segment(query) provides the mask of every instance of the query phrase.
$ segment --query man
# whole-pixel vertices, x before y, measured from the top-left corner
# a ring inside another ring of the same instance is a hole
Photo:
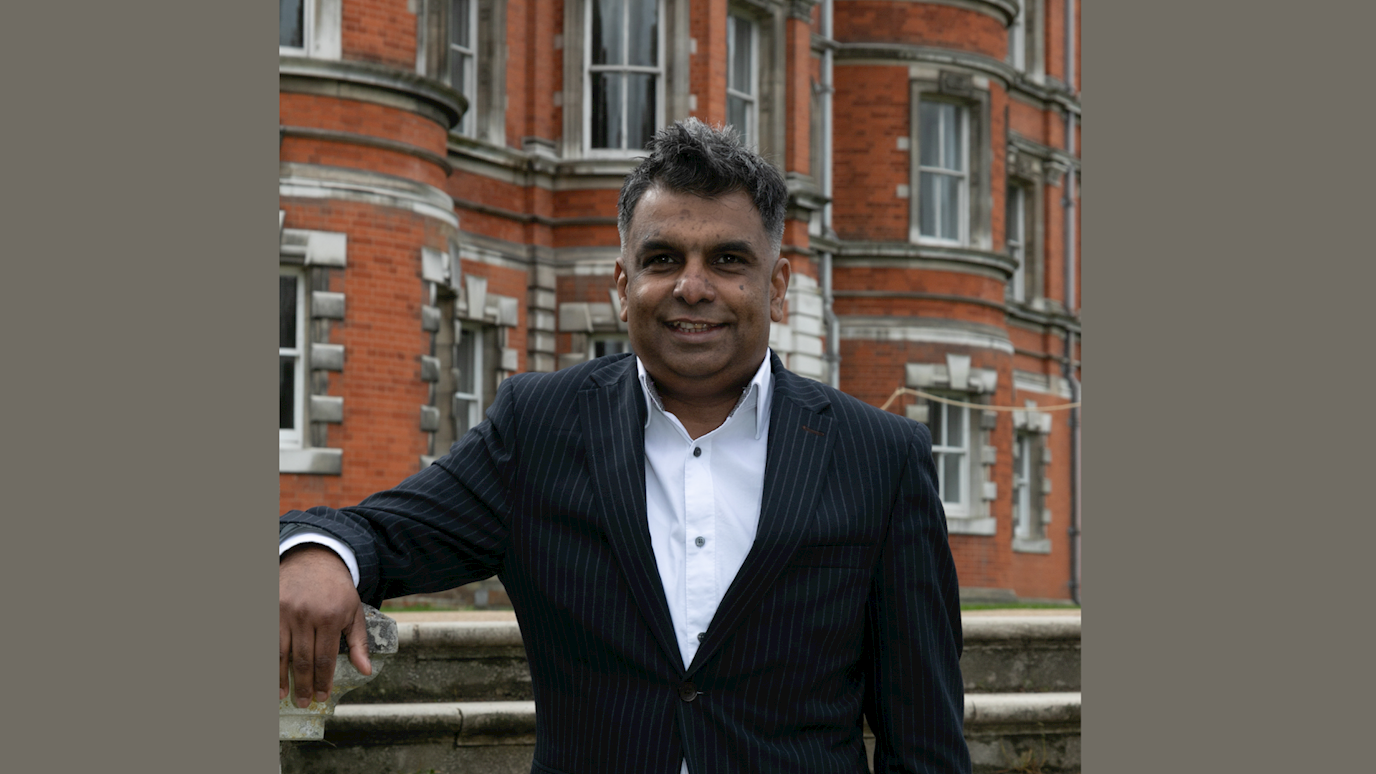
[[[281,692],[291,669],[299,704],[328,687],[341,630],[347,634],[352,662],[368,671],[359,603],[455,586],[498,574],[509,592],[526,645],[538,715],[533,772],[867,772],[861,715],[876,733],[875,771],[969,772],[970,764],[962,733],[961,637],[956,584],[926,428],[789,373],[767,349],[770,321],[781,322],[791,266],[780,254],[787,193],[778,171],[726,134],[692,119],[657,133],[648,158],[626,179],[618,206],[622,251],[613,272],[634,351],[550,374],[521,374],[504,381],[484,422],[428,469],[352,508],[291,512],[282,517],[281,608]]]

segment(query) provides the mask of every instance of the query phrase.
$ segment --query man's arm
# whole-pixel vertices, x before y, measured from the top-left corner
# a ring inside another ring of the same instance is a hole
[[[971,772],[971,764],[963,733],[963,686],[959,663],[962,641],[957,580],[936,483],[930,436],[924,425],[914,427],[899,489],[866,611],[866,684],[865,712],[876,739],[874,767],[876,774],[892,772],[946,774]]]
[[[390,490],[369,496],[360,505],[342,509],[320,508],[289,512],[280,518],[286,533],[296,524],[335,537],[352,552],[356,566],[350,568],[337,552],[311,542],[283,551],[279,567],[279,694],[286,698],[288,671],[294,680],[297,706],[329,695],[341,633],[345,634],[353,664],[366,674],[370,672],[361,599],[378,606],[384,598],[447,589],[499,573],[505,551],[511,453],[507,445],[516,424],[510,379],[499,390],[487,420],[464,436],[448,456]]]

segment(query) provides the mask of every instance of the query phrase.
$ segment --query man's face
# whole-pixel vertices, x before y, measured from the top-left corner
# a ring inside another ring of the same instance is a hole
[[[628,323],[631,344],[664,395],[711,397],[731,395],[752,377],[767,350],[770,320],[781,322],[790,269],[787,260],[778,257],[763,226],[761,215],[745,192],[736,191],[711,199],[671,192],[653,185],[638,201],[614,275],[621,302],[621,320]]]

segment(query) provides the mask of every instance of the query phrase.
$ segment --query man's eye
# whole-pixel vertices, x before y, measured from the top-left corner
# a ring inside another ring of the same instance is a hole
[[[718,259],[718,263],[741,263],[743,259],[739,256],[732,254],[723,254]]]
[[[645,265],[666,264],[671,263],[673,260],[672,256],[665,254],[658,254],[647,257],[645,260]]]

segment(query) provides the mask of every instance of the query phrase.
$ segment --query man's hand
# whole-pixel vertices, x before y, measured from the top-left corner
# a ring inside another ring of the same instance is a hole
[[[318,544],[302,544],[287,551],[281,558],[279,566],[279,609],[280,631],[279,667],[279,699],[287,698],[289,668],[294,681],[296,706],[303,708],[309,705],[314,691],[315,701],[325,701],[330,693],[341,633],[346,632],[350,660],[361,674],[370,675],[372,670],[368,657],[365,617],[349,571],[341,558],[331,550]]]

